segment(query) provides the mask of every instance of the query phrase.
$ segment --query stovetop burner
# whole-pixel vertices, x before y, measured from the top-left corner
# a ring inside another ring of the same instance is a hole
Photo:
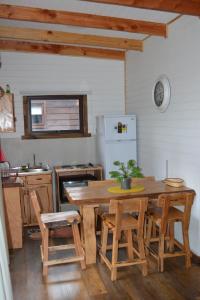
[[[65,169],[69,169],[84,168],[89,168],[95,166],[91,163],[87,163],[89,164],[79,164],[65,165],[61,166],[61,168]]]

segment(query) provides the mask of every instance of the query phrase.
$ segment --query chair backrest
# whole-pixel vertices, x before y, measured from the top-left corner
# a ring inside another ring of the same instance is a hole
[[[165,234],[167,229],[168,217],[168,215],[170,207],[180,206],[183,207],[182,216],[183,223],[184,229],[188,230],[190,221],[191,209],[193,202],[195,194],[195,193],[188,192],[184,192],[182,193],[161,194],[158,198],[158,203],[157,205],[162,208],[161,227],[161,232]]]
[[[121,234],[121,223],[123,214],[128,213],[137,213],[137,233],[138,237],[142,237],[143,235],[144,225],[144,221],[145,213],[147,209],[148,201],[148,197],[143,197],[145,198],[137,198],[118,200],[114,200],[114,199],[110,201],[109,213],[114,214],[115,214],[115,222],[116,230],[117,234],[116,235],[117,239],[119,239]]]
[[[37,221],[39,225],[41,232],[43,232],[45,226],[44,225],[41,220],[41,209],[38,199],[37,194],[35,190],[30,190],[29,193],[32,204],[32,206],[33,206]]]

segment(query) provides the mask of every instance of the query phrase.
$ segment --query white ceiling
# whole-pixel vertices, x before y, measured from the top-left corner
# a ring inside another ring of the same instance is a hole
[[[117,17],[138,20],[143,20],[163,23],[167,23],[173,19],[177,16],[177,14],[141,9],[132,8],[123,6],[100,4],[77,0],[14,0],[0,0],[1,4],[6,4],[26,6],[36,7],[50,9],[61,10],[94,14],[99,15]],[[5,26],[9,25],[10,26],[27,27],[56,30],[72,32],[77,33],[81,33],[101,35],[142,39],[147,35],[124,32],[109,30],[96,29],[79,27],[73,26],[67,26],[50,24],[27,22],[13,21],[0,19],[0,24]]]

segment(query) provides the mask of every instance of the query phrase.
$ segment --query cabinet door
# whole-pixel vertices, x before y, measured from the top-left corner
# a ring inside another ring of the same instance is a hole
[[[21,207],[23,223],[24,225],[28,225],[31,224],[31,205],[29,196],[28,189],[22,189],[21,198]]]
[[[8,243],[10,249],[22,248],[22,220],[21,216],[20,197],[20,191],[19,187],[12,187],[10,188],[5,188],[3,189],[4,201],[5,214],[6,228],[7,233]]]

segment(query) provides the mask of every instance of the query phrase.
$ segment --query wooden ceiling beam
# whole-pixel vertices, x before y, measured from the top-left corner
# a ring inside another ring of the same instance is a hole
[[[38,8],[19,6],[0,4],[0,18],[12,20],[28,21],[46,23],[68,25],[86,27],[102,29],[122,31],[126,32],[130,32],[153,35],[167,37],[167,28],[166,24],[160,23],[120,18],[104,16],[90,14],[71,12],[44,9]]]
[[[44,42],[62,43],[69,44],[82,45],[112,48],[121,49],[132,50],[143,51],[143,41],[130,39],[109,37],[105,36],[88,35],[82,34],[72,33],[57,31],[44,30],[28,28],[20,28],[14,27],[0,26],[0,38],[9,39],[14,39]]]
[[[39,53],[56,54],[60,55],[79,56],[98,58],[108,59],[121,60],[125,60],[125,52],[123,51],[103,49],[98,48],[80,47],[57,44],[37,43],[24,41],[8,40],[4,40],[0,39],[0,51],[17,52],[24,52]]]
[[[94,2],[108,4],[112,4],[124,6],[127,6],[135,8],[139,8],[155,10],[163,11],[181,14],[197,16],[200,16],[200,1],[196,0],[144,0],[87,0],[85,1]]]

